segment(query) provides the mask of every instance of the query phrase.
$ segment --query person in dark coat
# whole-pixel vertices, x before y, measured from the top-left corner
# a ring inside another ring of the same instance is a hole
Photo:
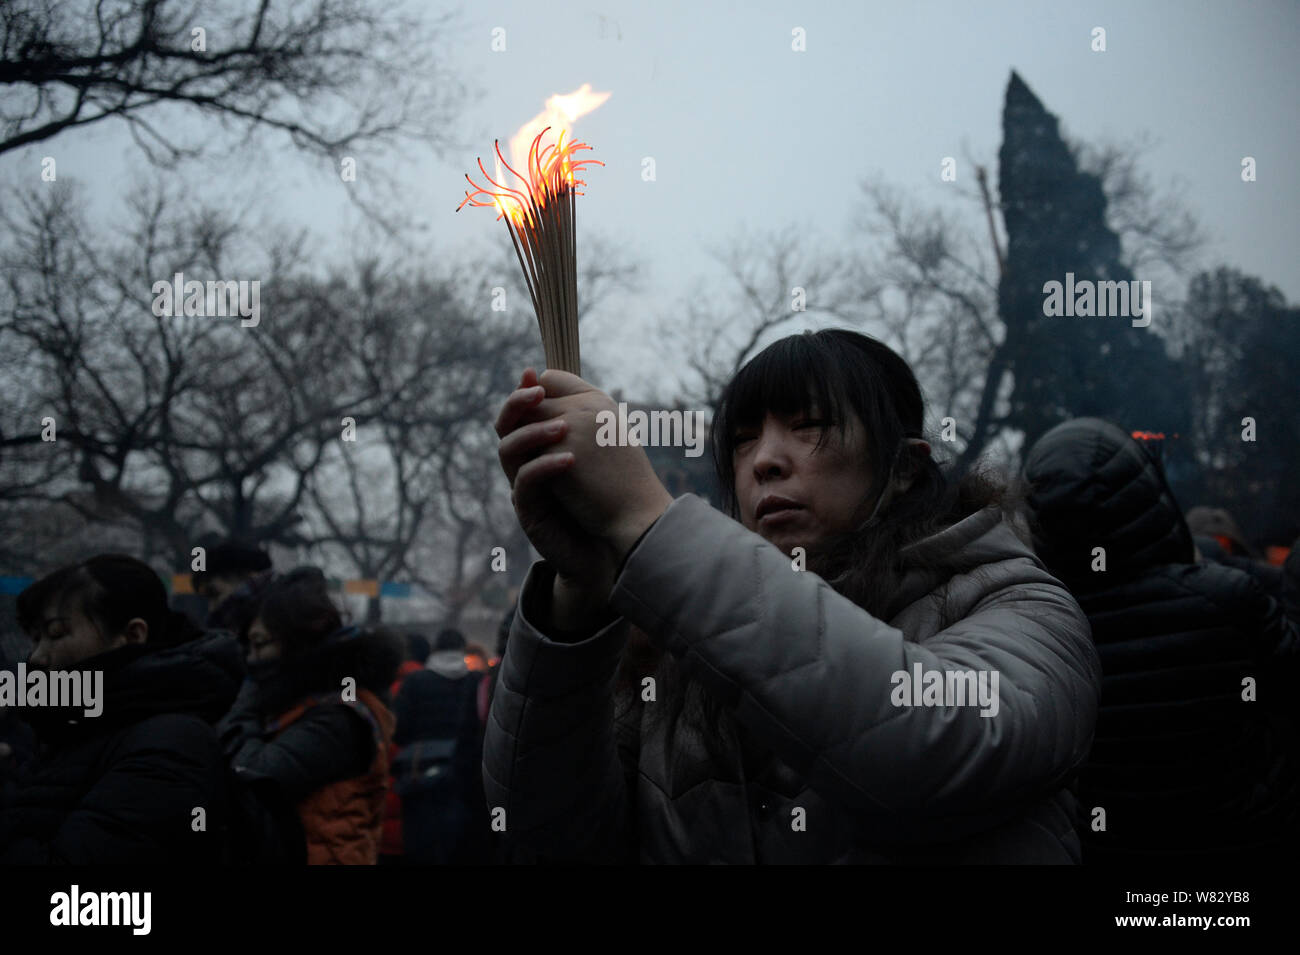
[[[485,790],[516,861],[699,863],[1078,863],[1071,782],[1091,743],[1101,672],[1083,612],[1007,521],[998,489],[977,475],[954,482],[939,467],[922,435],[924,403],[912,369],[883,342],[835,329],[782,338],[751,360],[726,387],[713,422],[715,459],[729,514],[688,493],[673,500],[637,443],[611,441],[607,425],[619,415],[614,401],[575,375],[528,370],[498,416],[499,454],[523,529],[542,556],[525,578],[488,723],[484,760]],[[976,681],[996,690],[997,706],[976,706]]]
[[[396,756],[397,746],[395,741],[390,747],[390,774],[388,791],[386,795],[379,862],[385,865],[399,865],[405,863],[403,845],[401,799],[392,779],[392,756]],[[423,672],[431,649],[428,641],[422,634],[408,633],[405,637],[407,657],[400,665],[389,689],[388,698],[394,701],[394,715],[399,724],[394,727],[395,738],[401,731],[399,715],[395,709],[405,679],[413,673]]]
[[[1245,571],[1256,577],[1267,592],[1276,599],[1280,599],[1284,575],[1283,568],[1267,564],[1249,543],[1232,515],[1226,509],[1197,506],[1188,510],[1185,519],[1200,557]]]
[[[84,707],[29,707],[23,712],[36,731],[40,747],[34,766],[0,812],[0,864],[203,864],[223,861],[222,834],[228,811],[227,767],[212,723],[230,706],[244,672],[237,641],[227,633],[202,634],[182,615],[168,609],[166,592],[158,576],[146,565],[130,557],[110,553],[57,571],[29,586],[17,600],[18,622],[35,642],[27,664],[29,670],[102,672],[101,714],[90,717]]]
[[[248,629],[255,615],[265,588],[274,576],[271,558],[264,549],[238,539],[232,538],[220,542],[207,551],[205,569],[192,574],[192,587],[208,604],[207,628],[228,630],[246,644]]]
[[[1084,809],[1085,861],[1122,863],[1187,857],[1232,858],[1294,841],[1297,801],[1294,729],[1287,726],[1297,696],[1298,626],[1252,574],[1215,562],[1196,563],[1192,536],[1156,458],[1117,426],[1098,419],[1084,418],[1061,424],[1044,435],[1027,454],[1024,469],[1037,550],[1052,571],[1070,586],[1089,618],[1103,666],[1101,708],[1092,752],[1079,780]]]
[[[403,645],[390,633],[345,625],[330,596],[324,576],[317,568],[300,568],[269,583],[249,630],[249,678],[219,728],[225,749],[235,767],[275,781],[284,797],[299,808],[309,864],[377,864],[394,721],[387,702],[387,690],[403,658]]]
[[[407,862],[414,864],[483,864],[491,859],[490,827],[481,774],[483,723],[480,713],[481,690],[487,674],[470,669],[466,661],[467,640],[459,631],[448,627],[440,632],[422,671],[408,675],[394,703],[397,726],[394,742],[400,747],[394,770],[395,782],[402,794],[404,849]]]

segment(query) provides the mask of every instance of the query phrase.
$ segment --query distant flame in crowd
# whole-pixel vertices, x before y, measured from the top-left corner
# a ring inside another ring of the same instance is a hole
[[[1139,430],[1131,431],[1131,437],[1137,440],[1147,441],[1152,440],[1165,440],[1167,437],[1164,432],[1155,432]],[[1180,436],[1177,433],[1167,436],[1176,439]]]

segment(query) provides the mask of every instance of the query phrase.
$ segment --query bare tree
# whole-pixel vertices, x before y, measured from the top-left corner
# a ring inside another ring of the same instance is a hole
[[[448,20],[418,20],[365,0],[203,0],[188,4],[173,0],[6,0],[0,12],[0,153],[55,137],[64,131],[111,119],[123,121],[151,161],[165,165],[201,152],[191,136],[184,141],[168,128],[169,104],[251,135],[259,130],[281,132],[300,150],[335,159],[347,151],[409,137],[439,145],[445,142],[446,119],[465,92],[441,64],[432,60],[433,42]]]
[[[1004,323],[998,313],[998,288],[1003,262],[1000,203],[989,192],[986,168],[970,158],[978,186],[956,186],[956,191],[966,200],[970,214],[965,217],[940,209],[916,209],[879,183],[863,183],[867,206],[864,228],[884,241],[877,258],[866,260],[864,267],[884,284],[889,305],[883,317],[888,339],[916,370],[936,409],[954,418],[960,451],[955,464],[960,471],[969,467],[994,444],[1002,444],[1002,457],[1007,457],[1006,404],[1011,382]],[[1163,280],[1162,300],[1173,310],[1180,281],[1194,266],[1204,238],[1192,217],[1170,188],[1159,188],[1141,168],[1141,154],[1148,147],[1141,141],[1132,144],[1072,145],[1082,168],[1099,176],[1107,197],[1108,222],[1122,241],[1127,265]],[[981,237],[980,218],[987,222],[987,234]],[[921,344],[909,345],[909,336]]]
[[[1197,268],[1206,240],[1205,233],[1179,197],[1181,188],[1179,183],[1158,183],[1142,167],[1143,157],[1154,145],[1148,136],[1140,136],[1129,142],[1105,142],[1096,146],[1080,143],[1073,146],[1082,168],[1099,176],[1106,194],[1108,223],[1121,239],[1126,264],[1138,277],[1151,279],[1161,291],[1163,301],[1171,301]]]
[[[441,602],[453,618],[478,589],[465,581],[488,570],[489,538],[502,541],[518,530],[493,445],[483,444],[503,392],[536,344],[527,325],[491,314],[474,315],[447,281],[385,274],[372,262],[363,264],[349,294],[350,310],[367,332],[357,340],[356,371],[386,398],[370,417],[356,420],[356,441],[333,441],[310,486],[312,542],[341,556],[362,577],[415,581]],[[506,528],[484,526],[499,520],[502,502],[512,518]],[[379,600],[371,598],[368,614],[374,620],[380,616]]]
[[[692,378],[678,382],[685,401],[713,408],[726,383],[764,340],[783,326],[830,320],[859,324],[877,314],[879,285],[866,282],[847,256],[810,247],[797,229],[789,229],[739,241],[728,247],[714,250],[710,255],[721,268],[726,283],[721,290],[707,289],[700,281],[674,317],[660,319],[661,330],[683,353]]]
[[[865,204],[859,227],[878,241],[875,247],[860,258],[858,267],[883,285],[882,336],[911,365],[929,398],[932,410],[941,417],[953,417],[964,461],[981,454],[994,428],[996,387],[986,392],[987,372],[996,358],[1002,331],[997,318],[998,247],[961,222],[951,211],[917,208],[882,184],[866,182],[862,186]]]
[[[384,397],[350,365],[350,316],[335,308],[327,288],[295,272],[291,242],[271,242],[280,252],[255,258],[251,249],[236,249],[240,228],[210,210],[178,210],[163,191],[140,195],[134,200],[134,226],[117,242],[98,242],[82,217],[71,184],[59,183],[43,198],[25,200],[21,216],[8,219],[15,241],[3,254],[7,283],[0,310],[0,340],[27,361],[29,402],[54,417],[59,439],[45,453],[73,456],[58,480],[30,488],[25,497],[69,507],[90,523],[123,521],[139,529],[145,550],[182,566],[205,528],[265,541],[293,543],[306,486],[342,416],[372,414]],[[186,316],[154,308],[154,282],[185,272],[254,275],[269,288],[261,303],[270,315],[255,328],[242,328],[238,316]],[[12,488],[33,483],[10,473],[8,459],[3,483]]]
[[[968,155],[967,164],[977,175],[951,185],[960,203],[942,208],[921,206],[879,181],[864,181],[855,235],[868,238],[848,255],[816,249],[794,229],[756,240],[739,240],[715,257],[727,281],[723,295],[698,288],[681,307],[679,321],[663,321],[696,381],[684,387],[691,399],[713,405],[723,386],[764,340],[805,314],[857,325],[894,347],[915,371],[936,417],[951,417],[955,426],[955,467],[963,471],[991,449],[1001,461],[1010,461],[1017,441],[1007,428],[1007,402],[1012,383],[1004,324],[998,312],[998,291],[1004,260],[1000,200],[990,192],[986,168]],[[1108,197],[1108,214],[1132,267],[1171,281],[1191,271],[1204,238],[1171,188],[1159,188],[1141,169],[1142,142],[1089,148],[1075,145],[1083,167],[1099,174]],[[807,314],[791,310],[791,288],[797,285],[809,290]],[[1161,296],[1172,303],[1176,293]]]
[[[509,487],[499,469],[493,423],[498,407],[526,365],[540,366],[540,338],[518,267],[503,244],[493,244],[488,266],[451,266],[458,279],[382,272],[374,262],[360,264],[351,310],[368,330],[357,371],[388,398],[373,418],[358,422],[358,441],[332,446],[311,488],[313,540],[367,578],[408,579],[438,601],[446,625],[453,626],[498,570],[492,548],[503,547],[507,583],[518,582],[531,554],[510,502]],[[579,275],[580,319],[599,306],[612,291],[634,287],[637,270],[597,236],[584,244]],[[367,615],[378,618],[381,604],[372,598]]]

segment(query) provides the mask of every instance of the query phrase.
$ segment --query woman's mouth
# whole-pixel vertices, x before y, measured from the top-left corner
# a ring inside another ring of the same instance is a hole
[[[798,519],[799,514],[805,510],[803,505],[792,499],[777,495],[768,495],[761,500],[756,508],[755,515],[756,524],[761,527],[769,527],[776,526]]]

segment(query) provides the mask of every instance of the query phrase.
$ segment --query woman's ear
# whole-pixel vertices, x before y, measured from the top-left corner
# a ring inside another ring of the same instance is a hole
[[[892,485],[896,494],[901,494],[909,490],[918,474],[925,459],[930,458],[931,448],[928,442],[918,438],[907,438],[902,448],[903,453],[902,462],[903,466],[897,469]]]
[[[144,619],[136,617],[130,620],[124,628],[122,632],[114,642],[114,646],[119,646],[137,644],[145,644],[148,639],[148,624]]]

